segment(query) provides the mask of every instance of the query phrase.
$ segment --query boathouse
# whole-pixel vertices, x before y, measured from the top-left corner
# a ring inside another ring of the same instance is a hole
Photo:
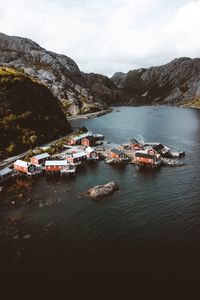
[[[137,163],[148,164],[153,165],[157,160],[156,154],[155,150],[151,150],[147,151],[139,151],[135,152],[135,162]]]
[[[116,148],[114,148],[111,150],[111,154],[112,158],[116,158],[121,160],[125,159],[126,156],[125,155],[122,151]]]
[[[46,160],[45,163],[45,171],[48,172],[59,172],[69,169],[69,164],[67,160]]]
[[[80,151],[82,152],[72,153],[67,156],[67,160],[69,163],[76,164],[76,165],[80,164],[84,161],[86,160],[87,156],[85,151]]]
[[[36,155],[31,158],[31,163],[36,166],[42,166],[40,165],[44,166],[45,162],[50,156],[48,153],[41,153],[43,154]]]
[[[70,139],[69,144],[72,145],[80,145],[82,140],[85,138],[86,138],[92,135],[91,132],[87,131],[89,132],[76,136],[75,136],[71,138]]]
[[[38,173],[38,171],[35,165],[32,164],[25,161],[19,160],[17,160],[14,164],[14,169],[19,172],[22,173],[26,173],[28,175],[33,175],[37,173]]]
[[[131,139],[130,144],[131,148],[134,150],[141,150],[142,147],[140,143],[135,139]]]
[[[12,176],[13,170],[8,167],[6,167],[0,170],[0,183],[4,182],[5,181]]]
[[[85,147],[89,147],[95,145],[95,143],[96,139],[92,136],[87,136],[89,137],[86,137],[81,140],[81,144],[85,146]]]

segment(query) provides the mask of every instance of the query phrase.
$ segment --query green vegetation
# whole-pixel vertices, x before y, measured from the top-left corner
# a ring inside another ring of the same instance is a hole
[[[200,98],[197,98],[193,100],[188,103],[190,107],[191,106],[200,107]]]
[[[64,135],[71,131],[71,127],[66,120],[64,115],[61,110],[58,100],[54,97],[47,87],[28,76],[24,75],[21,71],[11,68],[0,67],[0,134],[1,138],[0,149],[0,159],[17,154],[25,150],[34,148],[35,146],[46,142]]]
[[[69,108],[71,105],[71,104],[68,100],[64,99],[62,99],[61,102],[61,106],[62,110],[67,117],[69,114]]]

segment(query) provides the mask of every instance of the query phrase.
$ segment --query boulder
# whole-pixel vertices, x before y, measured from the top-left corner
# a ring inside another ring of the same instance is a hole
[[[119,188],[119,187],[115,181],[113,181],[103,185],[99,185],[95,186],[88,190],[88,193],[91,198],[94,199],[100,198],[111,194],[120,189]]]

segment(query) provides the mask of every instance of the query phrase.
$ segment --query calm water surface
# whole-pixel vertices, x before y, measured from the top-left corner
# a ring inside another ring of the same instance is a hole
[[[200,138],[200,110],[169,107],[119,107],[119,112],[115,109],[112,113],[93,119],[71,121],[73,127],[85,126],[92,131],[102,133],[106,136],[106,140],[115,145],[128,142],[132,138],[147,141],[158,141],[176,149],[182,149],[186,151],[185,166],[178,168],[163,168],[158,171],[138,172],[132,164],[123,167],[109,166],[102,162],[82,168],[75,178],[50,178],[40,177],[31,182],[21,180],[18,184],[13,183],[8,189],[1,194],[0,208],[1,266],[2,272],[14,272],[28,276],[32,279],[33,274],[43,274],[44,278],[48,278],[56,274],[64,274],[64,278],[79,284],[87,276],[101,278],[101,274],[120,281],[133,280],[133,278],[142,279],[144,285],[152,281],[173,276],[182,280],[189,274],[190,279],[194,282],[200,255],[200,164],[199,160]],[[84,191],[93,185],[105,183],[111,180],[116,180],[120,186],[120,191],[109,197],[98,201],[92,201],[83,195]],[[17,206],[11,207],[10,203],[13,199],[17,201]],[[33,200],[30,204],[26,203],[27,199]]]

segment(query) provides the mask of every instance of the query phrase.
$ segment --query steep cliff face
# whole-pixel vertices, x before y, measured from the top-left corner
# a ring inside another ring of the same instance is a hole
[[[15,154],[32,147],[59,137],[66,134],[71,131],[71,127],[67,121],[61,109],[58,101],[47,87],[40,83],[36,80],[13,68],[0,67],[0,134],[1,138],[0,149],[0,157],[3,157]]]
[[[180,59],[175,59],[171,62],[165,65],[156,67],[152,67],[148,69],[141,69],[130,71],[126,74],[115,74],[112,78],[113,83],[120,89],[124,90],[128,93],[133,96],[138,96],[142,97],[144,102],[154,103],[163,104],[161,103],[178,104],[185,104],[191,101],[200,97],[200,59],[182,58],[178,58]]]
[[[130,96],[126,91],[117,87],[112,80],[106,76],[98,74],[93,73],[87,74],[84,73],[83,75],[91,92],[95,97],[96,100],[103,104],[104,103],[110,104],[119,103],[125,103],[129,100]]]
[[[8,66],[13,66],[24,71],[26,74],[38,79],[48,87],[56,98],[57,98],[61,101],[63,109],[66,115],[75,115],[86,112],[101,110],[102,106],[95,102],[95,100],[88,87],[84,77],[80,71],[76,63],[70,58],[64,55],[60,55],[53,52],[47,51],[34,42],[29,39],[13,36],[8,36],[0,32],[0,64]]]

